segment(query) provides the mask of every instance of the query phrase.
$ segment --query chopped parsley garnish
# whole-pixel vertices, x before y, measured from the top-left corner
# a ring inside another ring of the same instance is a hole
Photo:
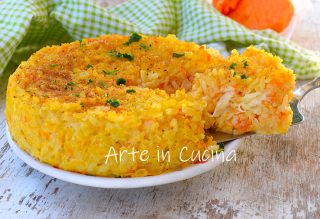
[[[224,149],[224,143],[218,143],[219,149]]]
[[[52,84],[56,84],[57,82],[57,80],[55,79],[51,81]]]
[[[241,79],[247,79],[249,77],[245,74],[243,74],[242,76],[241,74]]]
[[[81,107],[84,107],[84,103],[82,101],[80,104]]]
[[[110,71],[103,70],[103,73],[107,75],[111,75],[119,71],[116,69],[113,70],[108,70]]]
[[[177,58],[179,58],[185,56],[185,54],[183,53],[174,53],[173,52],[172,57]]]
[[[115,50],[110,50],[107,54],[109,55],[107,56],[115,57],[117,53]]]
[[[101,96],[105,97],[108,97],[108,93],[105,93]]]
[[[116,108],[116,107],[120,106],[120,102],[118,100],[110,99],[105,102],[111,105],[111,106]]]
[[[130,54],[125,54],[127,53],[121,54],[123,53],[118,53],[118,58],[125,58],[129,60],[130,61],[131,61],[135,58]]]
[[[91,79],[89,79],[87,83],[88,85],[93,83],[93,80]]]
[[[51,64],[50,67],[57,67],[59,65],[57,64]]]
[[[74,82],[69,82],[68,81],[67,86],[73,86],[77,84]]]
[[[136,93],[136,90],[132,89],[128,89],[127,91],[126,89],[126,93]]]
[[[224,151],[224,143],[218,143],[216,144],[220,147],[214,151],[216,155],[217,154],[220,153]]]
[[[100,81],[99,84],[102,88],[106,88],[108,86],[102,81]]]
[[[75,93],[74,96],[76,97],[80,97],[80,94],[79,93]]]
[[[136,33],[132,33],[128,41],[123,44],[125,45],[129,45],[134,42],[137,42],[142,38],[141,35],[140,35]]]
[[[47,94],[43,94],[43,97],[47,97],[48,99],[49,95]]]
[[[130,61],[132,61],[134,58],[131,54],[123,53],[118,52],[114,50],[112,50],[108,52],[108,55],[112,57],[115,57],[121,59],[125,58],[126,59]]]
[[[82,48],[85,44],[84,45],[84,40],[82,40],[84,39],[80,40],[80,48]]]
[[[118,78],[116,82],[117,85],[122,85],[120,84],[126,85],[126,80],[123,78]]]
[[[235,70],[233,73],[233,77],[235,77],[237,73]]]
[[[86,64],[86,69],[92,68],[94,67],[90,64],[88,64],[87,66]]]
[[[139,49],[144,49],[146,51],[150,49],[150,46],[148,46],[143,43],[141,43]]]
[[[249,66],[247,61],[243,61],[243,66],[245,69],[248,65]]]
[[[237,63],[232,63],[229,67],[230,71],[231,69],[235,69],[235,68],[237,65]]]
[[[224,145],[225,147],[224,143],[218,143],[219,149],[218,148],[218,153],[225,151],[224,150]]]
[[[64,88],[66,91],[69,87],[71,91],[72,89],[73,91],[73,86],[77,84],[74,82],[68,82]]]

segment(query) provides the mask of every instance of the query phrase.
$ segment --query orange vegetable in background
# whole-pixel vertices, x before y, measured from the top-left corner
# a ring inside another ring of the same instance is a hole
[[[290,0],[213,0],[213,4],[220,12],[242,24],[247,27],[251,29],[265,29],[269,28],[279,32],[283,31],[288,25],[291,19],[294,14],[294,8]]]
[[[213,3],[216,9],[217,8],[222,14],[226,15],[236,8],[236,7],[240,0],[214,0]]]

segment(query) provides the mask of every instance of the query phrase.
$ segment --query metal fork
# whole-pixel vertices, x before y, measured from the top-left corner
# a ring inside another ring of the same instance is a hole
[[[300,111],[299,106],[299,104],[304,97],[311,91],[319,87],[320,87],[320,76],[298,88],[294,91],[294,96],[291,102],[290,103],[291,108],[293,112],[293,117],[292,124],[290,125],[295,125],[300,123],[304,121],[304,117]],[[206,136],[212,136],[217,143],[226,143],[229,141],[238,139],[255,134],[256,133],[246,133],[241,135],[237,135],[229,134],[213,130],[214,129],[210,129],[206,130]]]

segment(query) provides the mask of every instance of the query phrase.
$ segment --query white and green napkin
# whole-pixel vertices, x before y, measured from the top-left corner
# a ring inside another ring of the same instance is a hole
[[[196,42],[200,44],[208,44],[213,45],[224,52],[236,48],[246,47],[252,44],[257,45],[279,56],[283,59],[286,66],[293,69],[299,79],[311,78],[320,74],[320,64],[318,56],[311,51],[303,48],[283,38],[271,31],[250,31],[236,22],[222,15],[204,0],[132,0],[120,5],[104,8],[92,1],[86,0],[5,0],[0,3],[0,74],[5,75],[11,74],[21,61],[25,60],[34,52],[44,46],[58,44],[88,37],[96,37],[102,34],[114,33],[128,35],[133,32],[151,35],[160,35],[175,34],[179,39]]]

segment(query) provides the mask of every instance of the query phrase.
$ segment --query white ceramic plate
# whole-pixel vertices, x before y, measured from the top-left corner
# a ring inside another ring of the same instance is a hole
[[[130,178],[113,178],[93,176],[86,175],[62,170],[40,162],[22,150],[12,138],[10,134],[7,125],[6,127],[6,134],[9,144],[16,155],[23,161],[33,168],[45,174],[56,178],[64,181],[86,186],[98,187],[103,188],[134,188],[154,186],[166,184],[176,182],[183,180],[188,179],[206,172],[211,170],[233,156],[241,140],[236,140],[229,143],[225,144],[224,151],[217,156],[214,157],[205,163],[197,164],[188,167],[181,170],[155,176],[140,177]]]

